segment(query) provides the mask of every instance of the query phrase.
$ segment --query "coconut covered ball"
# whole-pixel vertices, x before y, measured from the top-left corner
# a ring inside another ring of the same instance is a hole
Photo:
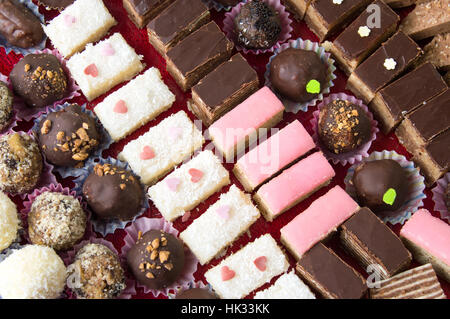
[[[19,221],[16,206],[7,195],[0,191],[0,251],[8,248],[17,237],[19,226]]]
[[[66,275],[66,267],[61,259],[52,248],[36,245],[28,245],[21,249],[15,251],[2,262],[0,264],[0,296],[4,299],[54,299],[60,297],[65,285]]]

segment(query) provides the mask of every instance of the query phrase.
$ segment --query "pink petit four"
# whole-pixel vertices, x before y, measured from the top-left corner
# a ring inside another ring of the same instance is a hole
[[[254,198],[266,219],[271,221],[322,187],[328,184],[331,179],[335,176],[335,172],[327,160],[321,152],[316,152],[285,170],[281,174],[262,186],[255,195]]]
[[[412,217],[408,220],[400,231],[400,235],[406,246],[413,254],[415,259],[422,264],[431,263],[438,274],[450,282],[450,225],[438,218],[433,216],[425,209],[420,209],[412,215]]]
[[[314,141],[299,121],[295,120],[277,133],[251,150],[238,160],[233,170],[233,172],[247,191],[252,191],[275,174],[297,159],[304,155],[315,148]]]
[[[298,260],[312,247],[325,238],[334,231],[346,220],[350,217],[359,209],[359,205],[339,186],[336,186],[324,195],[311,204],[309,208],[295,217],[294,219],[281,229],[281,241]]]
[[[270,128],[277,124],[283,118],[284,106],[274,93],[267,87],[263,87],[217,121],[209,128],[210,135],[215,145],[224,155],[227,160],[233,157],[244,149],[250,137],[256,138],[259,128]]]

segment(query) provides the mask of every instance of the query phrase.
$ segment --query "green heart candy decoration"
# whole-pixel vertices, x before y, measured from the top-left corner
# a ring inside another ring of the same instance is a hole
[[[383,202],[387,204],[392,206],[395,201],[397,194],[395,190],[396,189],[390,188],[384,193],[383,198]]]
[[[316,94],[320,93],[321,89],[321,87],[320,82],[314,79],[312,80],[311,80],[307,83],[306,90],[307,92],[312,94]]]

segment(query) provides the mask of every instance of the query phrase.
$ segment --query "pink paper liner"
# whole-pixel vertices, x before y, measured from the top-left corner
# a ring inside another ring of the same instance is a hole
[[[446,189],[448,185],[450,182],[450,173],[446,173],[442,178],[437,181],[437,185],[432,189],[433,197],[434,205],[435,203],[434,210],[435,210],[439,212],[442,219],[447,219],[450,223],[450,213],[446,205]]]
[[[364,158],[369,156],[368,152],[379,131],[378,126],[377,128],[378,123],[374,118],[367,106],[362,101],[344,93],[340,93],[336,94],[332,94],[323,99],[319,105],[317,110],[313,112],[313,117],[310,121],[313,131],[312,137],[316,144],[322,151],[327,159],[332,161],[335,164],[340,164],[344,166],[348,164],[352,165],[356,162],[360,162]],[[328,150],[328,148],[323,145],[318,136],[318,128],[319,114],[321,109],[336,99],[348,101],[353,104],[357,105],[365,111],[371,122],[371,132],[372,134],[368,141],[353,151],[340,154],[336,154]]]
[[[125,257],[137,240],[139,231],[143,233],[153,229],[158,229],[178,237],[178,231],[162,218],[150,218],[144,217],[137,220],[125,229],[126,235],[124,238],[125,243],[121,250],[121,255]],[[136,286],[144,289],[144,294],[152,293],[155,298],[161,294],[166,297],[168,296],[170,291],[176,292],[179,289],[185,289],[189,288],[189,284],[195,280],[193,275],[197,269],[198,261],[189,249],[185,245],[185,263],[184,270],[177,281],[169,287],[161,290],[150,289],[135,280]]]
[[[12,104],[13,110],[13,116],[10,123],[7,127],[0,131],[0,133],[10,131],[17,126],[18,119],[16,109],[20,103],[23,103],[19,97],[14,96],[13,101],[13,106]],[[6,84],[11,91],[12,92],[13,92],[11,83],[8,78],[8,77],[0,73],[0,81]]]
[[[285,7],[281,4],[280,0],[261,0],[269,5],[276,11],[278,12],[280,18],[282,31],[279,36],[279,39],[271,48],[267,49],[250,50],[245,48],[241,46],[237,43],[234,28],[234,20],[240,11],[243,5],[249,1],[245,0],[238,4],[229,12],[225,14],[223,30],[228,38],[235,43],[235,46],[238,51],[242,51],[246,54],[251,53],[257,55],[266,53],[270,52],[273,53],[276,49],[280,48],[281,44],[288,40],[293,29],[291,26],[292,21],[289,17],[289,13],[287,12]]]
[[[32,244],[31,243],[28,233],[28,215],[31,209],[31,207],[35,199],[40,195],[45,192],[55,192],[59,193],[76,198],[80,203],[87,216],[87,223],[85,233],[81,240],[82,241],[88,239],[93,235],[91,221],[90,223],[91,214],[87,207],[86,203],[82,201],[82,198],[76,194],[76,192],[69,189],[70,188],[64,187],[58,183],[54,184],[51,184],[45,187],[40,188],[33,191],[33,193],[27,195],[27,199],[23,203],[24,208],[20,211],[19,215],[22,222],[23,228],[27,230],[26,234],[24,237],[28,243]]]
[[[48,112],[50,108],[55,107],[59,104],[62,104],[66,101],[68,101],[80,95],[78,91],[80,88],[75,82],[71,75],[69,70],[66,65],[66,61],[58,51],[54,50],[44,49],[45,50],[33,52],[36,54],[44,53],[51,54],[57,57],[57,58],[61,64],[64,71],[68,79],[67,94],[63,99],[56,101],[52,104],[41,108],[33,108],[28,106],[23,102],[17,105],[16,108],[17,117],[22,120],[28,121],[34,118],[39,117],[43,114]]]
[[[130,279],[127,269],[126,260],[120,257],[118,252],[112,243],[104,239],[100,238],[93,237],[86,240],[84,240],[75,245],[71,250],[67,251],[63,254],[62,258],[67,268],[71,264],[72,264],[78,251],[83,247],[88,244],[93,243],[97,244],[101,244],[107,247],[116,254],[124,271],[126,288],[122,291],[121,295],[116,298],[119,299],[131,299],[131,297],[137,293],[135,288],[134,281]],[[65,292],[68,299],[78,299],[76,295],[70,288],[66,286]]]
[[[209,9],[215,8],[214,9],[219,12],[223,10],[228,11],[233,7],[231,6],[226,6],[219,3],[213,0],[202,0],[203,3],[208,6]]]
[[[213,290],[211,285],[207,284],[205,284],[201,281],[196,281],[188,284],[188,287],[185,289],[200,288],[205,289],[205,288],[214,293],[214,290]],[[177,295],[182,289],[177,289],[176,292],[172,293],[169,293],[168,298],[171,299],[175,299]]]
[[[368,157],[363,159],[362,162],[352,165],[348,170],[344,182],[346,186],[346,192],[356,200],[356,190],[351,182],[355,168],[364,162],[366,162],[383,159],[391,159],[397,161],[402,167],[402,168],[408,172],[408,179],[411,186],[410,192],[404,205],[394,212],[381,212],[376,214],[385,222],[389,222],[393,225],[398,224],[402,224],[411,217],[413,213],[423,206],[423,200],[426,196],[424,193],[425,188],[424,177],[419,172],[412,161],[408,161],[405,156],[399,154],[394,151],[385,151],[381,152],[373,152]]]

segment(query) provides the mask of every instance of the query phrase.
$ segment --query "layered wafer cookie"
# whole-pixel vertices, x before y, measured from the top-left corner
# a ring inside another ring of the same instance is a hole
[[[138,76],[123,87],[108,96],[94,108],[95,113],[112,138],[117,141],[125,137],[163,112],[171,107],[175,99],[174,95],[162,80],[160,72],[157,68],[152,67],[143,74]]]
[[[137,55],[134,49],[128,45],[128,44],[120,33],[115,33],[109,38],[94,45],[88,44],[84,51],[73,56],[68,60],[67,65],[72,76],[80,87],[83,93],[90,102],[101,94],[105,93],[119,83],[129,80],[138,73],[143,70],[144,66],[140,61],[142,57]]]
[[[254,241],[248,244],[243,248],[225,259],[218,265],[212,268],[205,273],[205,278],[212,286],[215,292],[223,299],[239,299],[244,297],[254,290],[268,282],[274,277],[287,271],[289,264],[284,254],[270,234],[265,234]]]
[[[284,274],[278,278],[274,284],[270,287],[255,294],[254,299],[316,299],[314,295],[306,284],[296,275],[294,271]]]
[[[221,195],[219,200],[209,207],[207,211],[198,218],[180,234],[180,237],[195,255],[202,265],[210,261],[248,229],[260,216],[258,209],[252,203],[249,195],[242,192],[233,184],[227,193]]]
[[[370,298],[373,299],[446,299],[445,293],[442,289],[431,264],[425,264],[425,265],[403,272],[389,279],[374,283],[378,287],[370,288]]]
[[[135,140],[129,142],[118,156],[119,159],[128,162],[134,173],[139,176],[144,184],[153,184],[170,171],[174,167],[190,156],[203,145],[204,139],[201,132],[188,117],[184,111],[181,111],[168,117],[152,128],[146,133]]]
[[[149,188],[148,195],[162,215],[167,221],[172,221],[181,216],[187,211],[191,210],[214,193],[218,191],[224,186],[230,183],[229,174],[227,170],[222,166],[219,159],[209,150],[204,150],[191,160],[175,170],[155,185]]]

